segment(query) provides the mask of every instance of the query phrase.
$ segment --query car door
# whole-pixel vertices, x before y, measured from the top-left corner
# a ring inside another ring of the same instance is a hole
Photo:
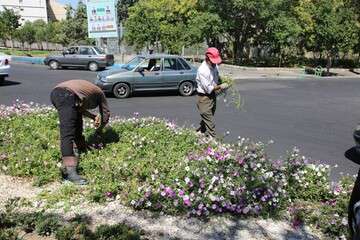
[[[152,57],[154,58],[149,58],[145,59],[141,64],[140,63],[136,70],[137,76],[134,83],[134,90],[159,90],[163,87],[162,76],[161,67],[162,63],[162,59],[157,57]]]
[[[163,83],[166,88],[173,89],[177,89],[180,82],[187,79],[184,78],[185,70],[185,69],[177,58],[173,57],[166,57],[168,58],[164,58],[163,71]]]
[[[71,47],[64,52],[66,52],[60,60],[60,64],[64,66],[77,66],[77,62],[76,60],[78,52],[78,47]]]
[[[87,67],[90,61],[94,60],[95,62],[96,60],[96,55],[92,48],[88,47],[80,47],[79,50],[78,59],[78,63],[80,66],[84,66]]]

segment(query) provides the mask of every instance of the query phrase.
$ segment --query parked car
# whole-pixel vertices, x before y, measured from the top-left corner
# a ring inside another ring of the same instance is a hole
[[[10,65],[11,57],[7,55],[0,52],[0,83],[4,82],[5,78],[9,76]]]
[[[91,71],[98,71],[99,69],[103,69],[114,64],[114,56],[111,54],[107,54],[101,49],[95,46],[73,46],[68,48],[60,54],[57,55],[47,56],[44,61],[44,64],[49,66],[51,70],[55,70],[64,67],[81,67],[89,69]]]
[[[105,71],[99,73],[95,82],[105,93],[113,93],[116,98],[128,98],[133,92],[142,91],[176,90],[178,90],[182,96],[188,96],[192,95],[195,89],[196,81],[196,68],[191,65],[185,60],[179,56],[159,54],[153,54],[149,55],[141,55],[137,56],[119,69],[113,69]]]

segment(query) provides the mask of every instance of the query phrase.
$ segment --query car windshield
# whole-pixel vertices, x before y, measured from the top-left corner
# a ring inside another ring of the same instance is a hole
[[[94,47],[94,48],[98,54],[105,54],[105,51],[102,49],[98,47]]]
[[[125,65],[124,65],[123,69],[124,68],[129,71],[131,71],[136,67],[142,62],[143,62],[144,58],[145,57],[140,57],[138,56],[136,57],[131,60]]]

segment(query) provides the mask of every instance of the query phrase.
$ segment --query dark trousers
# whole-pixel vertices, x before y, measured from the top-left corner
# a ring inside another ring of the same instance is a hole
[[[355,217],[354,209],[354,205],[358,202],[360,201],[360,169],[359,171],[353,189],[350,199],[348,209],[348,221],[351,237],[351,239],[355,240],[356,239],[360,239],[359,224],[359,218],[360,208],[358,207],[356,212],[357,212],[356,216]],[[353,226],[354,227],[357,229],[357,232],[354,232]],[[357,226],[354,226],[355,223],[357,223]],[[358,222],[355,221],[357,220]]]
[[[201,118],[200,125],[200,131],[209,135],[212,137],[216,137],[215,124],[214,116],[216,109],[216,95],[214,94],[207,95],[203,94],[198,94],[197,105],[197,107],[200,113]]]
[[[61,153],[63,157],[70,156],[75,156],[74,147],[81,144],[79,143],[85,139],[82,134],[83,128],[83,124],[82,115],[78,107],[79,100],[77,96],[72,92],[68,90],[61,88],[55,88],[51,93],[51,101],[54,106],[57,110],[59,115],[60,127],[61,149]]]

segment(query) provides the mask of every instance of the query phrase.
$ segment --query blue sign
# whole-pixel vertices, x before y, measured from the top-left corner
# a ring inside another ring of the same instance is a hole
[[[117,14],[116,8],[116,4],[117,0],[87,0],[86,4],[87,6],[88,30],[89,38],[101,38],[118,37]]]

